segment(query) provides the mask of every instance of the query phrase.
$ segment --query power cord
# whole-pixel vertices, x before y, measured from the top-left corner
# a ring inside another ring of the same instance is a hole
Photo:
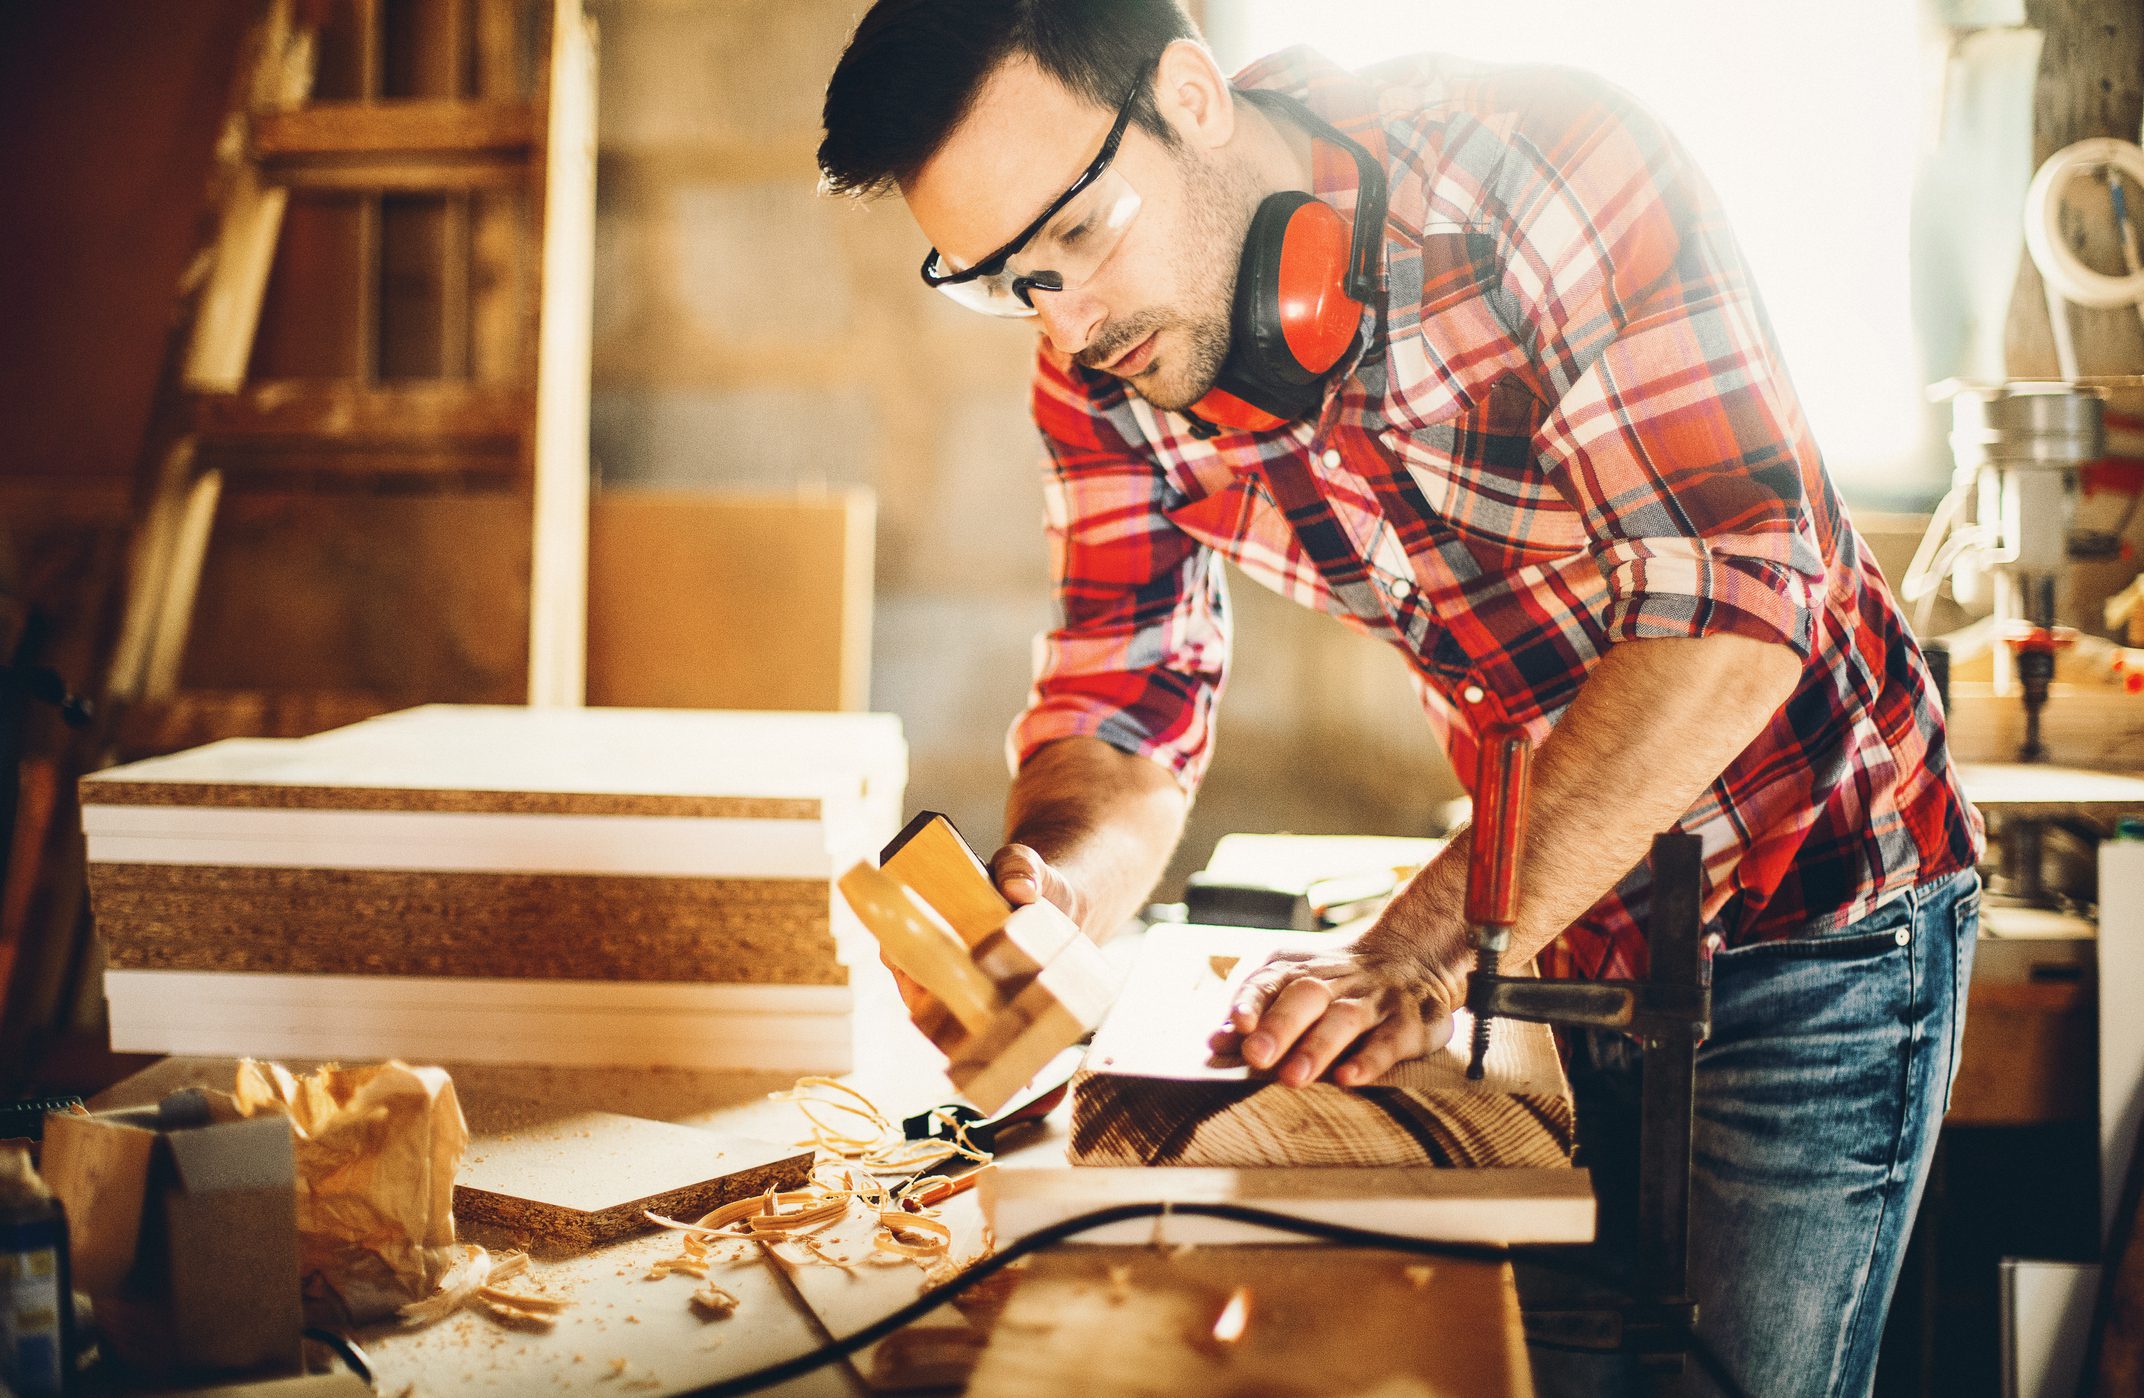
[[[1222,1203],[1149,1203],[1117,1205],[1073,1216],[1026,1235],[947,1282],[923,1292],[916,1299],[846,1337],[745,1374],[687,1391],[680,1398],[727,1398],[752,1393],[802,1375],[868,1347],[1027,1256],[1092,1231],[1126,1221],[1171,1215],[1211,1218],[1258,1226],[1344,1245],[1386,1249],[1448,1260],[1502,1263],[1512,1260],[1512,1250],[1502,1246],[1428,1241],[1410,1236],[1319,1221],[1247,1206]],[[1691,1329],[1681,1335],[1698,1366],[1726,1398],[1750,1398],[1749,1392],[1735,1381],[1710,1345]],[[1564,1255],[1528,1253],[1528,1264],[1619,1289],[1619,1283],[1606,1270]]]

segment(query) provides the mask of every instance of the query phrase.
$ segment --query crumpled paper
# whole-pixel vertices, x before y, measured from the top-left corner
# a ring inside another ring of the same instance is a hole
[[[247,1059],[238,1066],[234,1097],[242,1115],[283,1114],[292,1122],[296,1152],[296,1202],[305,1315],[308,1323],[335,1326],[378,1320],[431,1295],[458,1258],[452,1209],[454,1180],[468,1144],[469,1134],[449,1074],[437,1067],[414,1068],[397,1060],[347,1069],[333,1064],[299,1078],[280,1065]]]

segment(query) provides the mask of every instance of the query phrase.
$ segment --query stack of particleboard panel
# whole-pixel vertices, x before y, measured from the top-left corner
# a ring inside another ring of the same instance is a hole
[[[426,706],[300,740],[233,740],[96,774],[82,783],[92,906],[106,950],[112,1045],[118,1050],[311,1057],[400,1056],[475,1061],[840,1071],[852,1062],[849,953],[869,944],[833,891],[832,876],[898,827],[907,758],[897,719],[886,715]]]

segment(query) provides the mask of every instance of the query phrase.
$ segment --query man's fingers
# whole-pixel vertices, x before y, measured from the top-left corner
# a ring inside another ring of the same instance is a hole
[[[1326,983],[1313,977],[1296,976],[1283,986],[1257,1019],[1255,1029],[1244,1041],[1242,1052],[1246,1062],[1255,1069],[1267,1069],[1279,1062],[1295,1042],[1332,1004],[1333,992]]]
[[[1282,1064],[1276,1076],[1286,1086],[1303,1086],[1315,1081],[1341,1053],[1374,1026],[1374,1014],[1364,1002],[1353,998],[1334,1002],[1301,1036]]]
[[[1333,1080],[1342,1086],[1355,1087],[1375,1081],[1397,1064],[1425,1053],[1429,1048],[1423,1024],[1418,1016],[1403,1013],[1386,1019],[1375,1028],[1334,1071]],[[1449,1037],[1449,1016],[1445,1016],[1445,1038]]]
[[[1239,1038],[1255,1029],[1266,1008],[1284,986],[1301,975],[1301,964],[1308,954],[1279,952],[1238,986],[1223,1032]]]

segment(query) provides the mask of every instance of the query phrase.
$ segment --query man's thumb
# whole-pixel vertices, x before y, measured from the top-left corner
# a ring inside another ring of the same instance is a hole
[[[1001,849],[993,861],[993,874],[1001,894],[1014,906],[1023,906],[1037,901],[1042,896],[1041,859],[1035,852],[1023,845],[1011,845]]]

